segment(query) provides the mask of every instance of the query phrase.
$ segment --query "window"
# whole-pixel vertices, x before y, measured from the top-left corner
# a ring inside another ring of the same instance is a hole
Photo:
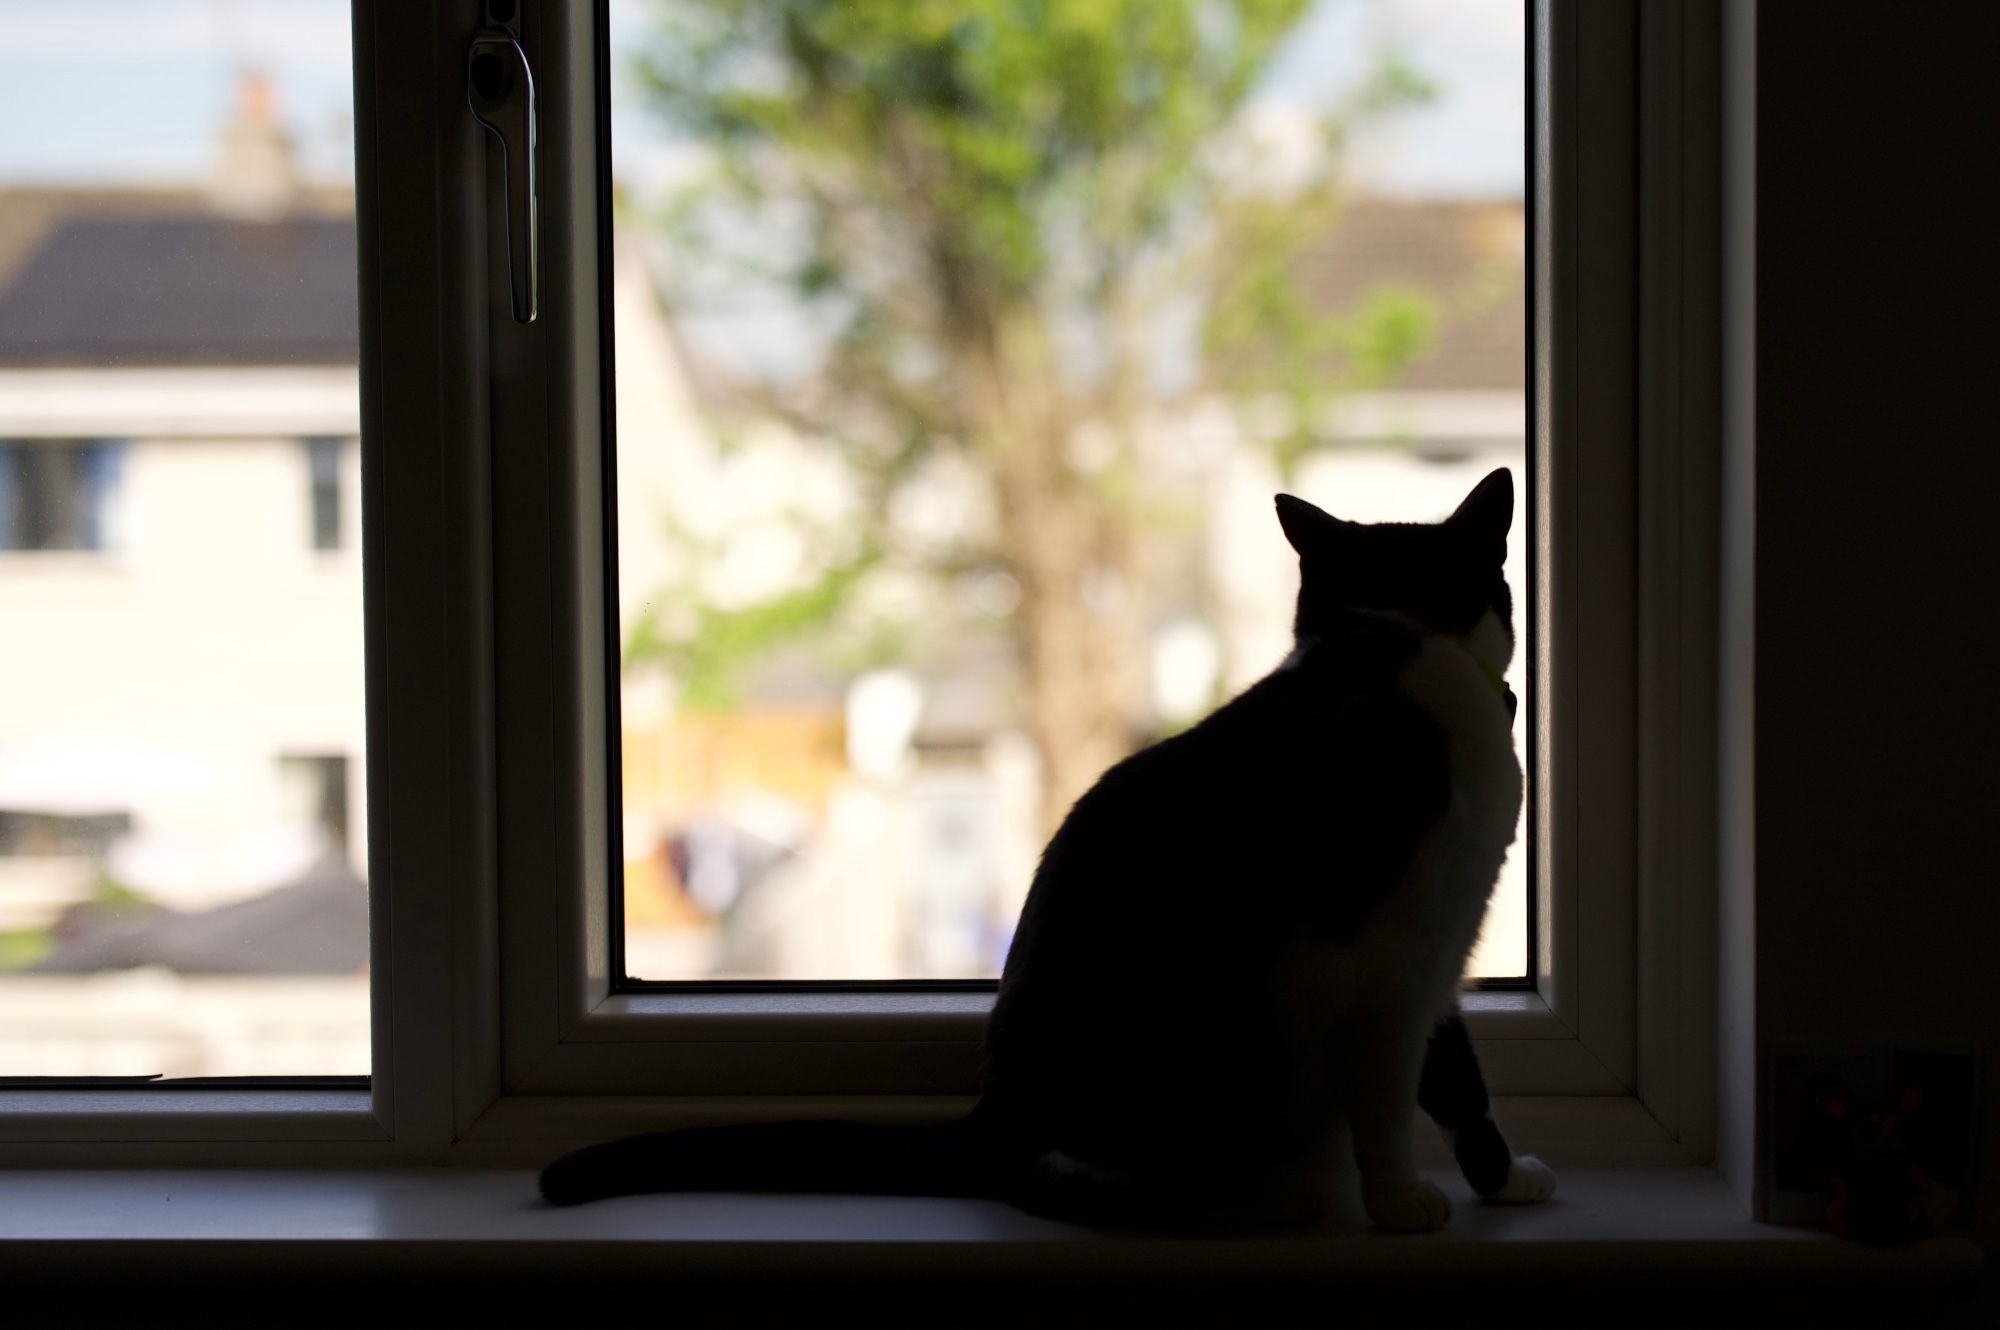
[[[628,980],[967,980],[997,976],[1039,850],[1072,802],[1113,761],[1195,720],[1272,669],[1288,652],[1296,567],[1269,507],[1288,488],[1356,520],[1438,520],[1495,466],[1512,468],[1524,502],[1511,547],[1523,644],[1530,632],[1523,3],[1309,5],[1271,31],[1203,26],[1185,5],[1065,11],[1032,35],[967,6],[951,24],[867,22],[835,10],[786,27],[730,4],[609,6],[612,303],[616,356],[623,965]],[[1497,889],[1470,974],[1525,985],[1530,974],[1528,854],[1524,836]],[[1052,133],[1045,118],[1101,99],[1118,110]],[[946,103],[903,70],[923,60],[956,90]],[[1180,129],[1159,128],[1167,101],[1202,108]]]
[[[1039,753],[996,739],[983,707],[858,635],[833,693],[772,651],[758,685],[798,710],[684,715],[686,677],[747,642],[769,645],[772,616],[739,614],[700,652],[657,625],[680,675],[630,669],[637,626],[678,573],[627,558],[643,525],[707,558],[698,518],[732,514],[725,489],[668,494],[627,483],[647,466],[695,453],[805,507],[824,496],[807,455],[769,457],[746,416],[718,435],[695,430],[740,405],[713,381],[645,370],[700,351],[700,340],[659,315],[662,276],[703,256],[643,242],[662,200],[618,188],[627,153],[617,32],[637,8],[495,1],[484,17],[423,6],[360,5],[353,22],[357,303],[332,291],[293,336],[250,339],[285,360],[259,382],[297,387],[282,428],[207,415],[171,442],[189,457],[254,465],[281,486],[244,510],[297,540],[298,440],[360,438],[358,583],[339,604],[260,583],[259,613],[182,636],[208,650],[207,705],[243,705],[244,660],[281,664],[255,722],[261,806],[321,837],[346,822],[352,864],[369,866],[370,1085],[288,1116],[250,1115],[231,1129],[417,1159],[744,1114],[945,1112],[977,1087],[979,1038],[1006,923],[994,893],[1026,884],[1018,823],[1040,817]],[[1700,1088],[1674,1078],[1702,1061],[1680,984],[1699,963],[1699,911],[1678,894],[1699,872],[1669,796],[1706,778],[1676,736],[1699,722],[1699,692],[1640,660],[1698,659],[1700,616],[1658,571],[1664,541],[1699,545],[1700,470],[1665,402],[1677,400],[1683,287],[1698,260],[1659,241],[1688,146],[1678,112],[1639,98],[1679,96],[1700,41],[1620,0],[1479,6],[1422,8],[1530,23],[1524,194],[1514,209],[1456,214],[1514,278],[1529,320],[1523,409],[1462,401],[1418,430],[1380,398],[1353,428],[1448,489],[1512,445],[1521,449],[1534,525],[1519,553],[1536,650],[1515,671],[1537,780],[1523,858],[1531,941],[1489,973],[1525,982],[1466,999],[1488,1074],[1503,1094],[1567,1095],[1662,1157],[1700,1147]],[[710,921],[752,901],[801,857],[797,811],[856,773],[908,778],[903,839],[922,897],[872,936],[909,935],[882,964],[716,965]],[[1152,604],[1130,686],[1154,731],[1213,696],[1233,651],[1186,605]],[[718,553],[720,572],[757,585],[772,565],[833,569],[883,556],[778,530],[762,550]],[[953,588],[952,610],[999,619],[1019,609],[1020,577],[972,564]],[[671,802],[716,772],[783,799],[737,801],[721,820],[679,816]],[[139,502],[140,473],[171,441],[130,446],[130,545],[143,552],[165,513]],[[629,985],[625,976],[798,977],[792,987]],[[742,308],[724,317],[745,344],[782,358],[787,337]],[[536,124],[525,134],[506,74],[522,58],[532,65]],[[261,262],[329,242],[313,210]],[[1392,298],[1369,326],[1395,349],[1414,320]],[[334,673],[352,690],[337,704],[304,706],[305,682]],[[360,329],[359,408],[330,392],[349,355]],[[943,541],[965,529],[945,486],[930,518]],[[663,170],[696,166],[668,140],[636,145]],[[328,610],[317,637],[277,625],[304,605]],[[237,578],[270,573],[239,540],[225,566]],[[263,188],[223,191],[230,207],[269,209]],[[185,502],[217,528],[237,507]],[[187,644],[148,639],[149,665]],[[105,1128],[37,1123],[80,1141]],[[129,1132],[185,1141],[154,1119]],[[922,359],[859,368],[924,372]]]
[[[115,547],[116,506],[123,448],[113,441],[0,441],[0,551],[102,551]]]
[[[312,548],[317,551],[336,551],[343,547],[343,526],[342,479],[343,450],[341,440],[316,438],[305,440],[305,448],[309,478],[309,507]]]
[[[623,963],[617,868],[698,876],[683,904],[705,914],[751,897],[783,858],[786,817],[678,836],[641,820],[624,828],[621,857],[603,809],[619,806],[618,782],[701,769],[667,759],[642,738],[674,698],[625,674],[633,642],[613,628],[649,585],[603,556],[633,520],[669,525],[625,484],[606,494],[607,403],[616,401],[620,473],[635,450],[687,450],[689,430],[632,427],[637,395],[710,401],[684,377],[630,372],[629,302],[655,299],[618,245],[620,219],[684,215],[617,187],[616,112],[582,90],[617,85],[613,49],[579,16],[536,32],[544,141],[570,145],[540,161],[544,234],[562,236],[565,260],[543,267],[540,316],[527,332],[502,309],[487,322],[495,347],[558,347],[492,417],[496,511],[547,516],[547,555],[496,545],[495,579],[509,594],[496,619],[500,806],[500,832],[498,909],[556,921],[557,928],[503,934],[500,1078],[519,1092],[547,1094],[609,1085],[666,1095],[961,1095],[973,1090],[986,992],[977,979],[898,989],[874,975],[784,987],[630,984],[647,970]],[[1641,556],[1686,518],[1682,491],[1647,478],[1684,440],[1641,414],[1634,365],[1665,364],[1686,278],[1673,249],[1641,246],[1641,212],[1632,155],[1640,117],[1634,70],[1686,39],[1679,31],[1642,30],[1635,7],[1551,5],[1534,10],[1530,189],[1522,222],[1531,323],[1529,539],[1535,647],[1525,672],[1536,789],[1525,851],[1534,864],[1532,971],[1522,988],[1470,995],[1466,1004],[1492,1080],[1502,1090],[1628,1099],[1641,1076],[1637,1034],[1700,952],[1699,932],[1677,933],[1668,902],[1698,865],[1640,873],[1636,836],[1667,846],[1694,825],[1638,821],[1642,790],[1664,790],[1659,763],[1687,761],[1686,751],[1657,736],[1700,705],[1671,676],[1639,671],[1633,643],[1692,631]],[[877,728],[864,736],[839,699],[819,736],[806,723],[728,747],[722,763],[771,770],[770,753],[814,754],[823,765],[901,760],[895,736],[925,722],[905,683],[877,676],[856,700]],[[944,921],[964,860],[938,851],[990,834],[993,822],[966,816],[967,785],[953,772],[952,797],[914,797],[909,854],[925,855],[942,888],[928,918]],[[960,922],[938,922],[938,951],[967,969],[991,962],[994,941]],[[766,464],[769,492],[818,497],[801,463]],[[747,428],[731,434],[729,462],[755,470],[758,438]],[[488,228],[502,217],[497,142],[489,142]],[[524,420],[558,421],[545,465]],[[710,959],[691,949],[651,960],[696,974]],[[666,906],[629,921],[666,931],[686,923]],[[701,717],[679,733],[695,754],[712,722]],[[1649,112],[1648,130],[1677,145],[1683,132]],[[758,559],[811,548],[795,538],[773,543]],[[691,501],[712,517],[724,494],[705,490]],[[951,772],[950,741],[938,735],[938,773]],[[497,262],[481,290],[506,296]],[[1170,633],[1162,657],[1193,658]],[[1693,767],[1674,767],[1674,782],[1705,780]],[[575,644],[548,661],[546,643]],[[611,735],[629,745],[616,765]]]
[[[196,0],[163,4],[110,4],[56,17],[23,5],[0,7],[1,119],[42,129],[0,142],[0,617],[6,642],[0,673],[0,1080],[367,1075],[371,1065],[367,851],[360,759],[365,749],[363,606],[359,564],[301,558],[302,526],[317,549],[341,545],[343,447],[358,427],[356,267],[346,6],[248,3],[215,15]]]

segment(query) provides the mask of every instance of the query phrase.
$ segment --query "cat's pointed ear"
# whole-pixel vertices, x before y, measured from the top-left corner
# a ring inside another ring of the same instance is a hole
[[[1447,520],[1450,525],[1499,546],[1503,562],[1506,536],[1511,526],[1514,506],[1514,490],[1511,472],[1506,468],[1498,468],[1479,482]]]
[[[1314,552],[1325,552],[1349,524],[1329,514],[1312,503],[1288,494],[1280,494],[1274,499],[1280,524],[1289,543],[1302,556]]]

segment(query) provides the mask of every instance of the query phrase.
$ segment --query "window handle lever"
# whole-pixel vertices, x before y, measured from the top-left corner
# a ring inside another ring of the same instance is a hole
[[[527,58],[515,36],[505,28],[492,25],[473,38],[468,55],[468,101],[475,118],[498,140],[502,153],[505,208],[503,223],[507,236],[512,313],[516,323],[532,323],[538,311],[539,221],[536,170],[536,114],[534,81]]]

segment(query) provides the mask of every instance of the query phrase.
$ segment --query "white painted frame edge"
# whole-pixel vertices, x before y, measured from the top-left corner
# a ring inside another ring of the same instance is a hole
[[[464,101],[464,52],[480,17],[476,4],[404,5],[388,0],[355,0],[353,11],[364,519],[363,556],[369,779],[373,1078],[367,1091],[29,1090],[0,1093],[0,1164],[162,1162],[363,1162],[438,1157],[499,1091],[496,991],[491,819],[492,712],[486,350],[479,332],[487,298],[483,143]]]
[[[1637,184],[1636,171],[1638,5],[1551,1],[1542,7],[1541,95],[1553,114],[1538,119],[1576,132],[1542,139],[1540,307],[1552,313],[1538,330],[1538,466],[1548,512],[1563,504],[1569,549],[1540,548],[1543,565],[1570,569],[1567,580],[1543,579],[1550,648],[1543,652],[1544,715],[1571,716],[1545,728],[1544,751],[1564,754],[1541,793],[1543,969],[1539,994],[1477,994],[1467,1008],[1497,1084],[1516,1091],[1596,1095],[1629,1094],[1635,1085],[1633,948],[1635,701],[1636,472],[1630,446],[1600,446],[1585,460],[1581,439],[1636,441]],[[861,1093],[881,1072],[851,1065],[857,1047],[908,1039],[928,1044],[940,1077],[922,1090],[956,1095],[973,1089],[981,1002],[960,996],[808,1000],[771,995],[611,994],[609,952],[594,865],[564,865],[562,872],[530,876],[522,896],[556,890],[566,938],[561,955],[534,963],[546,977],[516,991],[530,1018],[509,1023],[508,1086],[514,1092],[560,1094],[614,1082],[667,1094],[742,1090],[769,1079],[752,1067],[732,1084],[726,1048],[785,1041],[797,1088],[814,1093]],[[582,760],[603,763],[588,734],[563,741]],[[563,197],[577,207],[595,195],[580,174]],[[1624,496],[1615,503],[1584,504],[1585,494]],[[1555,335],[1588,321],[1593,336]],[[1560,269],[1546,260],[1555,252],[1574,256]],[[579,245],[591,238],[590,227],[570,229]],[[588,428],[589,410],[577,410],[580,434]],[[572,519],[581,531],[593,520],[585,511]],[[688,1045],[702,1045],[698,1070]]]

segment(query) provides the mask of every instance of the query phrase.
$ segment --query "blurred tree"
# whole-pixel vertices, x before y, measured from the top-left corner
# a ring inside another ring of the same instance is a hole
[[[1160,518],[1141,463],[1141,433],[1174,398],[1204,387],[1230,391],[1256,421],[1244,434],[1273,450],[1284,475],[1320,436],[1331,395],[1386,380],[1426,342],[1432,313],[1421,293],[1385,289],[1348,311],[1317,310],[1289,281],[1296,255],[1338,223],[1340,148],[1356,122],[1426,96],[1422,81],[1391,57],[1323,108],[1275,173],[1245,115],[1267,65],[1309,6],[1301,0],[677,0],[662,7],[635,71],[652,105],[680,140],[706,146],[710,168],[666,210],[680,300],[699,302],[698,281],[725,273],[733,301],[760,282],[821,332],[809,369],[737,383],[757,407],[843,455],[873,524],[818,582],[763,607],[698,610],[640,623],[627,643],[627,664],[677,667],[695,703],[727,697],[723,675],[785,638],[836,618],[869,572],[904,563],[1005,574],[1024,723],[1044,765],[1048,826],[1105,767],[1131,749],[1145,703],[1147,543]],[[982,490],[991,526],[913,556],[886,517],[900,492],[941,457]]]

